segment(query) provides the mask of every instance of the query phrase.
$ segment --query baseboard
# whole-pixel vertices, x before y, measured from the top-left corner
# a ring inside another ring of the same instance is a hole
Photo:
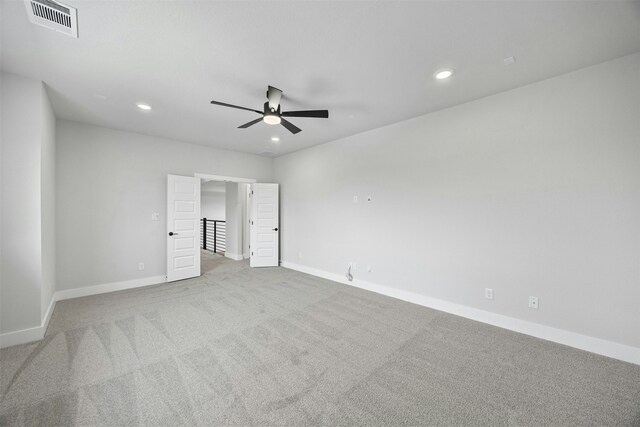
[[[285,261],[280,261],[283,267],[351,286],[360,288],[398,299],[427,307],[510,330],[605,356],[635,364],[640,365],[640,348],[630,346],[580,334],[573,332],[478,309],[442,300],[357,279],[350,282],[345,276]]]
[[[51,298],[51,300],[48,307],[44,317],[42,321],[42,325],[40,325],[44,328],[43,332],[43,336],[44,336],[55,307],[55,305],[58,299],[57,298],[56,294],[54,293]]]
[[[44,337],[45,328],[41,325],[36,327],[30,328],[12,332],[5,333],[0,335],[0,348],[8,347],[40,340]]]
[[[43,319],[41,325],[31,328],[0,334],[0,348],[2,348],[31,342],[41,340],[44,336],[57,301],[123,290],[153,285],[166,282],[166,276],[154,276],[146,278],[104,284],[86,287],[63,290],[55,292]]]
[[[0,348],[10,347],[15,345],[24,344],[40,340],[44,337],[45,333],[56,303],[57,302],[55,293],[52,297],[46,312],[39,326],[2,334],[0,334]]]
[[[117,291],[159,284],[167,282],[166,276],[162,275],[163,276],[155,276],[144,278],[118,282],[109,283],[91,286],[57,291],[55,295],[57,301],[94,295]]]
[[[225,252],[225,257],[227,257],[236,261],[243,260],[243,255],[241,254],[232,253],[228,252]]]

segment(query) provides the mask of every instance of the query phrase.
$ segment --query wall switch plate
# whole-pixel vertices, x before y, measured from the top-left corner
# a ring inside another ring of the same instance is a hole
[[[151,215],[151,219],[155,221],[159,221],[160,217],[160,214],[158,213],[152,213]]]
[[[141,271],[143,271],[145,268],[145,266],[143,262],[140,262],[138,266],[138,270]]]
[[[532,296],[530,296],[529,299],[529,305],[528,303],[529,308],[536,309],[538,309],[539,305],[538,297]]]
[[[492,300],[493,298],[493,289],[489,288],[485,288],[484,294],[486,299]]]
[[[358,203],[358,197],[359,196],[355,195],[353,197],[353,203]]]

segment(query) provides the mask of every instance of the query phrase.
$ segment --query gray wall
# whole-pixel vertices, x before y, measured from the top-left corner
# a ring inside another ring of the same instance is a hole
[[[53,242],[55,234],[51,216],[55,198],[53,185],[48,181],[54,173],[54,155],[55,147],[53,115],[43,84],[38,81],[2,72],[0,89],[2,113],[1,173],[1,222],[0,333],[6,333],[40,326],[46,309],[51,301],[54,279],[53,261],[55,257]]]
[[[55,127],[56,121],[52,107],[45,91],[42,90],[42,141],[41,164],[41,214],[42,220],[41,224],[42,256],[42,287],[41,312],[44,317],[53,297],[55,291],[56,271],[56,254],[55,209],[56,199],[55,194],[56,190],[55,183]]]
[[[248,192],[249,184],[227,182],[225,189],[226,243],[226,256],[235,259],[240,259],[248,255],[248,218],[246,217]]]
[[[274,162],[275,182],[281,183],[281,260],[334,273],[344,273],[350,260],[356,262],[355,278],[488,311],[637,347],[640,343],[640,309],[640,119],[640,53],[445,110],[277,158]],[[529,295],[540,297],[539,311],[526,307]],[[494,288],[494,300],[484,300],[483,288]],[[359,196],[359,203],[353,204],[353,195]],[[372,203],[364,201],[371,194]]]
[[[120,131],[67,121],[58,120],[56,128],[58,150],[56,183],[57,193],[57,289],[61,290],[163,275],[166,271],[166,174],[191,175],[195,173],[256,178],[260,180],[270,180],[272,176],[272,160],[264,157],[222,150],[165,139]],[[161,221],[150,221],[153,212],[159,212]],[[138,271],[138,262],[145,262],[145,271]]]
[[[225,220],[225,191],[201,191],[201,217],[216,220]]]

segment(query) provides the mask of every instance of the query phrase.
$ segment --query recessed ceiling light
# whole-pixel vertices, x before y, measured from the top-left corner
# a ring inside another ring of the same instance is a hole
[[[271,138],[271,141],[275,142],[279,142],[280,140],[280,138],[276,136],[275,136]]]
[[[434,77],[439,80],[447,79],[453,75],[453,70],[451,69],[442,69],[440,70],[439,70],[434,73]]]
[[[138,108],[139,108],[143,110],[151,110],[151,106],[150,106],[147,104],[140,103],[136,104]]]

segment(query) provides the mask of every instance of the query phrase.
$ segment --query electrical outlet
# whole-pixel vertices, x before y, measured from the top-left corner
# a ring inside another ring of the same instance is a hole
[[[539,305],[538,297],[533,296],[529,296],[529,305],[528,303],[529,308],[536,309],[538,309]]]
[[[141,261],[138,265],[138,269],[139,271],[143,271],[145,268],[145,264],[142,262]]]
[[[355,195],[353,197],[353,203],[358,203],[358,197],[359,196]]]
[[[493,289],[489,288],[485,288],[484,294],[486,299],[492,300],[493,298]]]

